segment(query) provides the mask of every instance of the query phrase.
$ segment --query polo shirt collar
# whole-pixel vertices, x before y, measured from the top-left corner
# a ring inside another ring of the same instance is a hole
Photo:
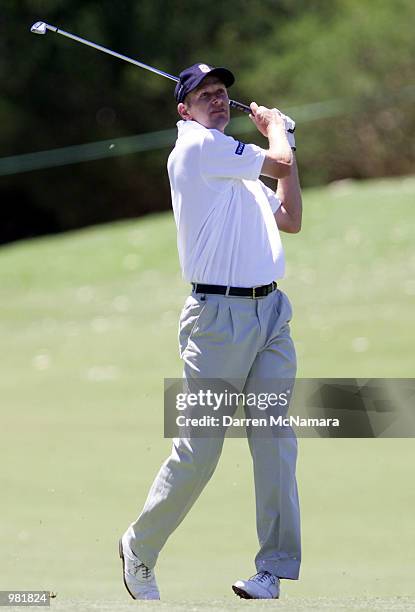
[[[180,119],[177,123],[178,133],[178,137],[179,137],[193,130],[206,130],[207,128],[197,122],[193,120],[185,121]]]

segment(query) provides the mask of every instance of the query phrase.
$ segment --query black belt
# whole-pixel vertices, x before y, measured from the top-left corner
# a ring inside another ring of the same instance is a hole
[[[273,281],[273,282],[267,285],[259,286],[250,288],[238,287],[233,287],[196,283],[192,283],[193,290],[195,293],[218,294],[229,296],[246,297],[253,298],[253,299],[267,296],[277,288],[277,283]]]

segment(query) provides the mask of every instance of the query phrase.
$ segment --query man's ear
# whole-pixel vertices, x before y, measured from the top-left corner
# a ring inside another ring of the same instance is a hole
[[[182,102],[178,104],[177,109],[178,113],[183,120],[192,120],[192,117],[186,105]]]

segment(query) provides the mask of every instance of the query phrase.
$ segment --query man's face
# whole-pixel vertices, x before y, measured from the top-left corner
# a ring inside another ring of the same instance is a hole
[[[187,95],[184,102],[178,105],[178,111],[181,117],[186,120],[194,120],[209,129],[215,128],[223,132],[230,119],[229,99],[225,85],[216,76],[207,76],[198,87]]]

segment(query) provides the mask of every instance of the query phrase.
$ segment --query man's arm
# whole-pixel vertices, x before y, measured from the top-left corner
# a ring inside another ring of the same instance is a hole
[[[279,230],[289,233],[297,233],[301,230],[302,214],[302,199],[297,166],[294,154],[293,156],[293,162],[291,166],[289,175],[279,179],[276,193],[281,202],[281,205],[276,212],[274,216]]]
[[[251,109],[251,113],[250,117],[257,128],[269,141],[269,147],[266,154],[261,171],[261,175],[267,176],[275,179],[286,177],[290,174],[291,166],[293,162],[293,154],[287,139],[284,120],[277,109],[268,109],[265,107],[260,107],[254,102],[250,104]]]

